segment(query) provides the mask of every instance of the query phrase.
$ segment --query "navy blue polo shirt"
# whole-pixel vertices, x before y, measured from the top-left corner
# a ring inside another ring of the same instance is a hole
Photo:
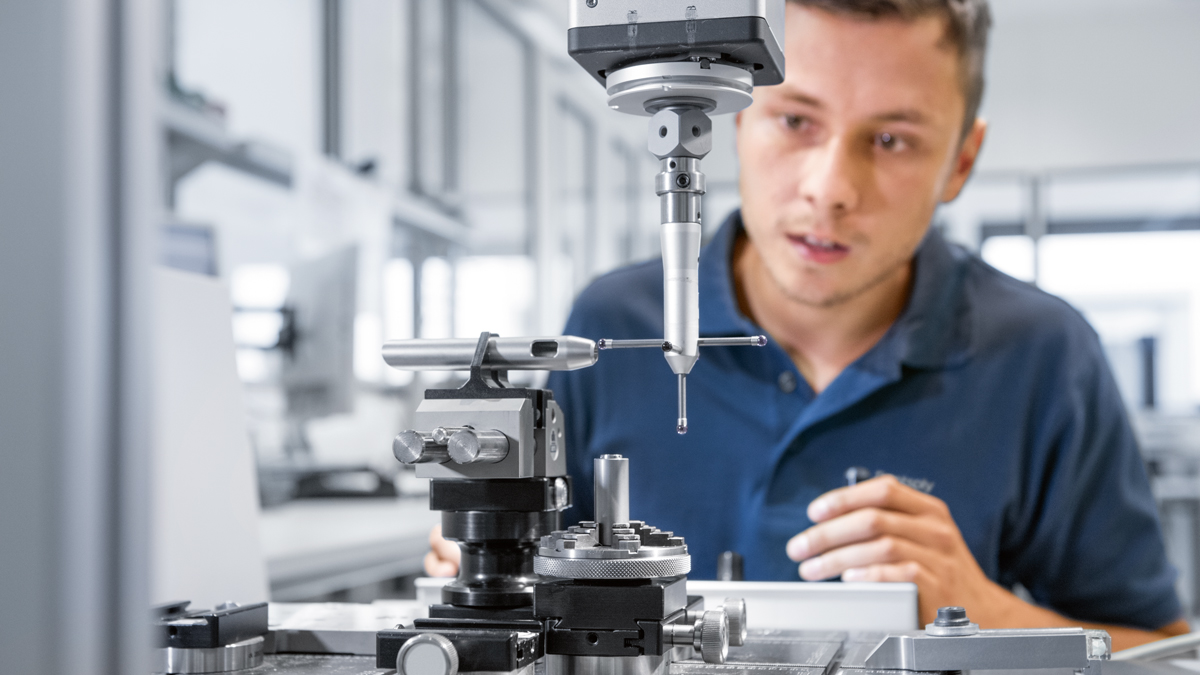
[[[780,346],[704,348],[688,380],[690,433],[676,434],[676,381],[659,350],[604,351],[593,368],[551,375],[550,385],[565,413],[571,473],[576,479],[575,520],[592,517],[592,459],[614,452],[630,457],[631,517],[685,536],[693,557],[693,578],[714,578],[717,555],[729,549],[743,554],[748,580],[799,580],[797,566],[785,556],[786,541],[812,524],[805,512],[812,499],[843,484],[849,466],[895,475],[945,501],[977,561],[990,578],[1009,588],[1019,581],[1039,603],[1074,619],[1157,629],[1181,617],[1154,503],[1132,430],[1096,334],[1078,313],[1062,301],[1003,274],[931,230],[917,251],[912,296],[900,317],[881,340],[817,396]],[[654,261],[617,270],[596,280],[578,297],[564,333],[595,339],[657,338],[663,334],[662,263]],[[741,336],[765,332],[739,311],[733,287],[730,256],[743,227],[736,211],[700,254],[700,336]]]

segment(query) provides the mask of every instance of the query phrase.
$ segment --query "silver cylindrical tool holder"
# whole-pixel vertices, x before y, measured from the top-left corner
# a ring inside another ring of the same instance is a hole
[[[572,370],[593,365],[599,356],[595,341],[573,336],[490,338],[485,355],[483,367],[510,370]],[[383,356],[386,363],[394,368],[419,371],[438,370],[466,370],[470,368],[478,342],[476,339],[409,339],[386,342],[383,347]]]
[[[701,222],[702,197],[706,190],[706,177],[700,170],[700,159],[688,157],[669,157],[662,160],[662,171],[656,175],[656,192],[660,197],[660,222]]]
[[[445,443],[434,438],[433,434],[407,430],[397,435],[393,443],[393,453],[397,460],[406,465],[425,463],[444,463],[449,461],[450,457]]]
[[[613,524],[629,523],[629,498],[628,459],[621,456],[605,454],[594,460],[595,517],[601,545],[612,546]]]
[[[688,374],[698,357],[699,321],[699,283],[698,266],[701,243],[701,225],[695,222],[663,223],[661,232],[664,275],[664,339],[672,345],[672,350],[666,353],[666,358],[675,374]]]
[[[504,459],[509,451],[509,439],[504,433],[494,430],[477,430],[465,428],[454,432],[448,439],[448,451],[450,458],[458,464],[495,463]]]

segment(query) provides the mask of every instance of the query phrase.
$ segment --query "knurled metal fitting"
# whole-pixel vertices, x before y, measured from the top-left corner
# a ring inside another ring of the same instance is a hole
[[[723,608],[705,611],[697,631],[697,648],[705,662],[715,664],[723,664],[727,657],[730,638],[728,618]]]

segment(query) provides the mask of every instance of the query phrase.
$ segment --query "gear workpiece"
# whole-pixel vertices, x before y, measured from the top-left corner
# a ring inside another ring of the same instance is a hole
[[[1112,646],[1106,632],[1080,629],[981,630],[961,608],[945,607],[925,630],[889,634],[755,630],[744,600],[730,597],[714,608],[687,590],[691,560],[684,537],[635,519],[630,511],[629,459],[609,454],[594,459],[595,519],[563,528],[562,513],[573,503],[563,415],[550,390],[511,386],[507,373],[516,370],[562,371],[590,367],[609,349],[660,349],[678,382],[677,431],[687,432],[686,380],[704,347],[765,346],[765,336],[699,336],[698,263],[705,178],[699,164],[712,148],[712,115],[733,113],[750,105],[754,87],[783,81],[783,0],[570,0],[569,54],[607,90],[610,109],[648,118],[648,149],[662,163],[654,185],[660,204],[664,288],[663,335],[633,340],[591,340],[570,336],[520,338],[483,333],[478,339],[401,340],[383,346],[386,364],[404,370],[468,370],[469,380],[457,389],[428,389],[413,416],[413,426],[393,440],[394,457],[430,482],[429,508],[442,514],[442,533],[462,550],[458,575],[441,589],[441,601],[377,630],[350,605],[314,605],[288,610],[319,617],[307,624],[269,616],[262,604],[189,611],[185,602],[158,609],[156,672],[398,673],[402,675],[514,674],[529,675],[958,675],[965,671],[1070,671],[1077,675],[1099,675],[1101,669],[1167,675],[1169,665],[1108,662]]]

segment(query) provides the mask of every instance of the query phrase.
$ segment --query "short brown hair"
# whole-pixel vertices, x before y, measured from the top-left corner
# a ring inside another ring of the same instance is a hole
[[[907,20],[940,15],[946,20],[946,41],[959,53],[960,77],[966,103],[963,130],[963,138],[970,131],[978,114],[984,90],[984,65],[989,31],[992,23],[988,0],[788,0],[796,4],[841,14],[848,14],[870,19],[894,17]]]

